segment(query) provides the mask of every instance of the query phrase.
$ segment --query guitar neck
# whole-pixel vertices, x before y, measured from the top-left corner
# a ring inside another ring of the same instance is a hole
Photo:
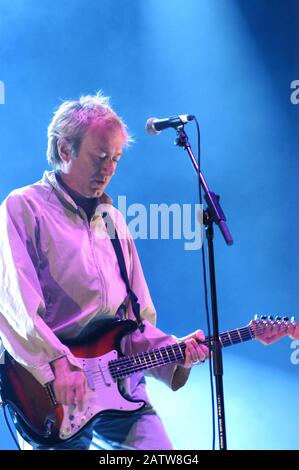
[[[149,351],[123,357],[109,362],[109,369],[114,380],[127,377],[141,371],[157,367],[182,361],[185,357],[186,343],[182,341],[177,343]],[[255,331],[249,326],[228,331],[219,335],[219,340],[222,347],[225,347],[247,341],[255,338]],[[204,344],[208,346],[213,343],[213,337],[205,339],[203,342],[196,340],[200,344]]]

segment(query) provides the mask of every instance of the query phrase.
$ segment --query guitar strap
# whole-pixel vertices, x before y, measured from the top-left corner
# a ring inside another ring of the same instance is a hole
[[[143,333],[145,327],[141,320],[140,313],[140,305],[138,301],[138,298],[134,292],[131,288],[129,280],[124,257],[118,234],[115,227],[111,217],[108,212],[104,212],[103,217],[107,230],[109,236],[115,252],[118,262],[120,268],[120,272],[123,280],[126,286],[127,293],[132,305],[132,310],[136,320],[139,330]],[[118,308],[117,314],[120,315],[121,311],[125,309],[125,305],[123,304]]]

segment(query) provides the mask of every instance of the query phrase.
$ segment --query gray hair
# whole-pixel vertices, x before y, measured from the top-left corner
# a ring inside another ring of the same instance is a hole
[[[109,97],[104,96],[100,90],[94,95],[81,96],[80,100],[74,101],[64,101],[55,112],[51,121],[48,127],[48,132],[47,161],[55,170],[61,168],[63,162],[60,157],[58,149],[58,142],[62,139],[69,143],[73,158],[77,156],[81,143],[83,137],[90,125],[96,122],[102,122],[115,128],[119,128],[123,133],[125,145],[127,146],[134,140],[129,134],[125,123],[113,110],[110,104]]]

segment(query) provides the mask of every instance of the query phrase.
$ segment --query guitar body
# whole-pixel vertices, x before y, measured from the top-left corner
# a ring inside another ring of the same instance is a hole
[[[122,395],[119,388],[119,380],[113,380],[109,370],[109,362],[122,356],[120,345],[122,338],[136,329],[136,323],[129,320],[124,321],[109,321],[101,323],[101,327],[89,332],[82,340],[79,336],[76,340],[66,343],[75,357],[80,361],[86,376],[88,385],[85,408],[81,413],[76,406],[69,407],[56,403],[51,386],[44,387],[23,367],[7,354],[2,373],[2,383],[1,392],[3,401],[7,403],[16,416],[16,425],[18,430],[27,441],[33,441],[48,446],[52,446],[75,436],[88,424],[105,411],[114,410],[122,412],[132,412],[140,409],[145,406],[145,402],[129,400]]]

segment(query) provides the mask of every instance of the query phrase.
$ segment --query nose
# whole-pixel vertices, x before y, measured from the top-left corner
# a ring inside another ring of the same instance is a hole
[[[105,159],[105,161],[103,163],[102,169],[105,176],[113,176],[115,170],[113,161],[110,159]]]

